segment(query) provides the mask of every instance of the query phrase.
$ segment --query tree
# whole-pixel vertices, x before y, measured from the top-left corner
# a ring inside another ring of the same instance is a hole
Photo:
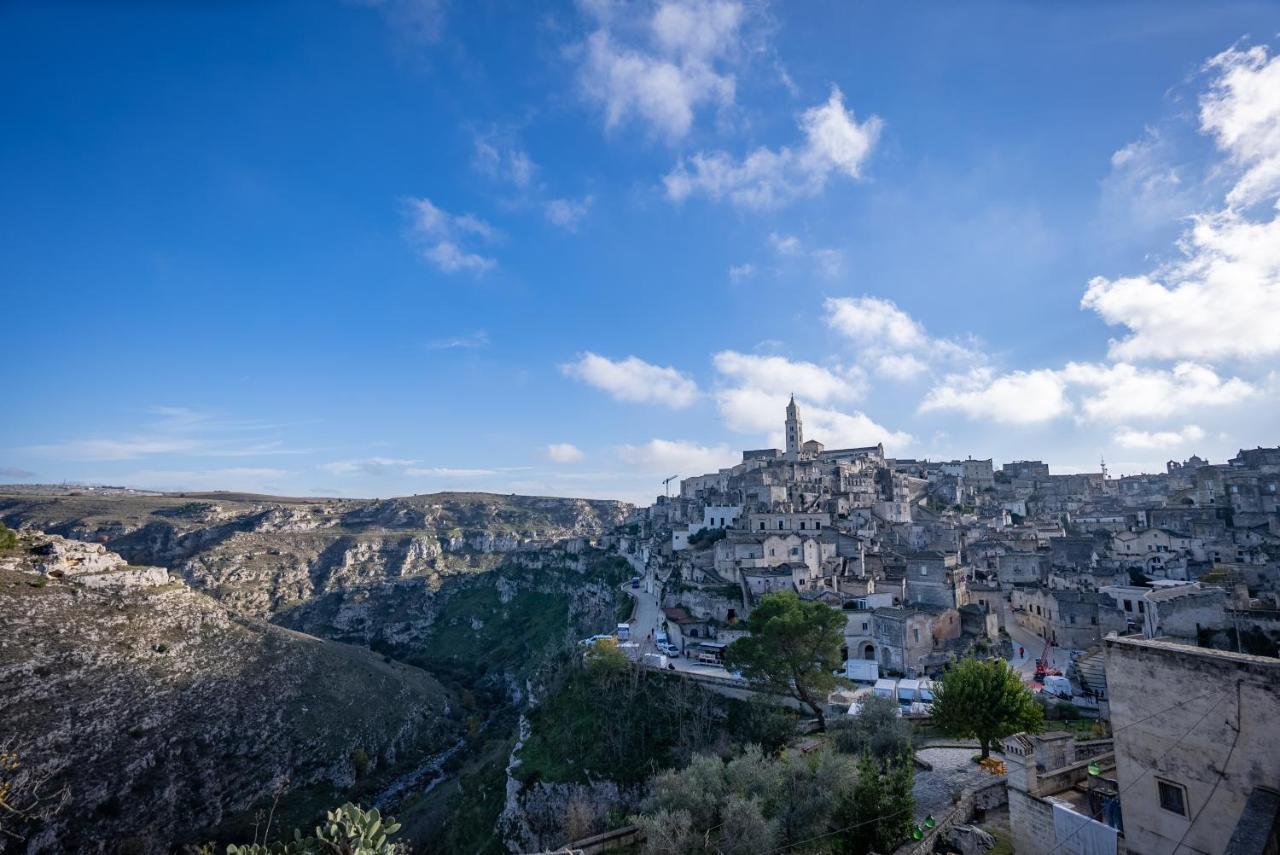
[[[17,533],[9,529],[2,523],[0,523],[0,550],[6,550],[15,548],[17,544]]]
[[[846,716],[834,723],[831,728],[836,748],[843,753],[859,755],[868,753],[884,767],[892,761],[910,753],[912,746],[912,731],[910,723],[900,715],[897,702],[890,698],[870,697],[863,701],[860,711],[854,716]]]
[[[1043,726],[1043,711],[1018,674],[1001,659],[983,661],[966,657],[947,672],[936,691],[932,709],[932,721],[946,734],[962,738],[975,738],[980,742],[982,759],[989,757],[991,742],[1019,731],[1038,732]]]
[[[824,707],[827,693],[837,684],[831,671],[840,665],[845,619],[842,613],[820,602],[802,600],[792,591],[765,594],[746,622],[750,635],[735,641],[725,650],[726,667],[739,671],[752,683],[768,691],[793,697],[812,710],[822,730],[826,725]]]
[[[892,851],[908,834],[913,819],[915,804],[912,790],[914,775],[913,762],[909,755],[900,756],[883,766],[869,754],[863,754],[857,765],[856,782],[847,798],[841,801],[834,819],[846,830],[842,837],[841,851],[850,855],[862,855],[874,851],[883,852]]]

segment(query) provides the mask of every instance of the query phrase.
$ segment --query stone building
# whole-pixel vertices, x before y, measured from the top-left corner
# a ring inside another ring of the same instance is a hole
[[[1164,855],[1168,853],[1276,853],[1280,797],[1280,660],[1134,637],[1114,637],[1104,641],[1118,779],[1126,849],[1135,855]]]
[[[1119,851],[1118,830],[1120,811],[1114,761],[1110,739],[1078,744],[1069,733],[1058,732],[1035,735],[1019,733],[1005,739],[1003,745],[1007,774],[1010,828],[1014,852],[1041,855],[1052,852],[1073,855],[1113,855]],[[1091,774],[1091,765],[1099,774]]]

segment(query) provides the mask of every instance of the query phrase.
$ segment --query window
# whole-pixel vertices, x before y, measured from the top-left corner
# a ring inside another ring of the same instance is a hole
[[[918,628],[913,628],[913,635],[915,643],[919,643],[920,639],[920,633]]]
[[[805,521],[801,521],[800,524],[800,530],[806,530],[806,525]]]
[[[1187,816],[1186,803],[1186,789],[1180,785],[1157,779],[1160,804],[1161,808],[1182,816]]]
[[[759,530],[765,530],[766,526],[765,522],[761,521],[759,524]]]

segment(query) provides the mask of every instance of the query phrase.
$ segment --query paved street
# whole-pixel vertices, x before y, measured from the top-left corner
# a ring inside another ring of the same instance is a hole
[[[643,572],[640,589],[632,589],[629,581],[622,584],[621,590],[632,597],[636,603],[631,624],[631,640],[640,645],[639,655],[658,652],[654,636],[661,625],[662,617],[657,596],[658,582],[653,576],[653,572],[629,556],[632,565],[639,573]],[[724,668],[700,664],[682,656],[669,657],[669,663],[676,665],[675,670],[691,674],[724,679],[731,676]],[[671,626],[668,632],[676,646],[682,646],[678,628]]]

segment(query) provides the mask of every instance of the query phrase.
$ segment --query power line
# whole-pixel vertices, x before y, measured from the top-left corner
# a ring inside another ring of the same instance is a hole
[[[1190,728],[1176,739],[1156,760],[1157,763],[1162,760],[1190,734],[1222,701],[1226,697],[1226,692],[1221,692],[1222,696],[1212,705],[1206,711]],[[1080,823],[1075,830],[1051,849],[1046,855],[1051,855],[1055,852],[1078,833],[1085,828],[1085,823]],[[1119,798],[1139,783],[1150,773],[1146,770],[1127,786],[1117,793],[1116,798]],[[1096,821],[1098,816],[1088,815],[1088,819]]]
[[[1231,745],[1218,776],[1208,796],[1197,812],[1173,849],[1171,855],[1176,853],[1200,816],[1208,806],[1225,776],[1232,756],[1237,745],[1242,728],[1241,691],[1241,685],[1238,681],[1236,685],[1237,695],[1237,701],[1235,734]]]

